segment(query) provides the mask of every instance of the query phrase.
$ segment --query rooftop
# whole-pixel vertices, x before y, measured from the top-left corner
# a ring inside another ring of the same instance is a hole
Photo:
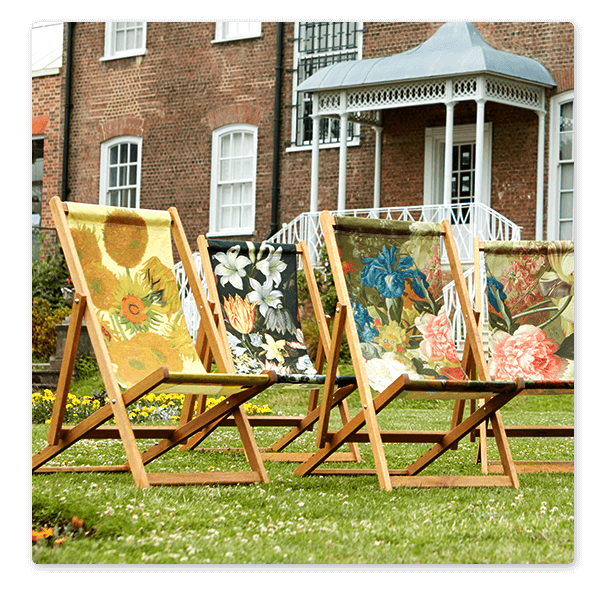
[[[557,85],[548,70],[536,60],[495,49],[487,43],[473,24],[468,22],[450,22],[441,26],[434,35],[417,47],[397,55],[338,63],[322,69],[303,82],[297,89],[302,92],[314,92],[323,90],[366,86],[397,81],[427,79],[479,73],[491,73],[550,87]]]

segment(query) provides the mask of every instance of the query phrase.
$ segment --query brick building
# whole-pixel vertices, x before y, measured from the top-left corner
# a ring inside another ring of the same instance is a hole
[[[34,115],[50,114],[44,134],[53,147],[52,166],[46,158],[50,151],[45,145],[42,224],[51,225],[46,200],[60,194],[64,200],[152,208],[178,207],[192,248],[197,234],[263,239],[311,208],[313,145],[312,95],[296,88],[322,68],[335,63],[396,56],[416,48],[439,32],[444,23],[424,22],[338,23],[180,22],[117,23],[83,22],[66,26],[62,64],[71,68],[61,67],[60,83],[33,79]],[[551,79],[540,87],[540,104],[532,108],[486,99],[483,127],[485,149],[479,154],[486,163],[480,200],[521,228],[522,239],[573,237],[573,182],[574,29],[571,23],[547,22],[474,22],[475,31],[495,50],[536,61]],[[376,195],[381,208],[438,204],[443,202],[444,143],[448,108],[440,101],[382,109],[378,124],[350,122],[344,147],[345,209],[370,208]],[[453,203],[474,201],[477,101],[458,102],[452,111],[457,164],[453,166]],[[318,188],[317,210],[338,208],[342,120],[334,118],[319,119]],[[61,144],[53,141],[62,134],[65,94],[70,98],[68,137],[67,180],[63,186]],[[62,104],[60,110],[41,108],[37,96],[53,97],[60,87]]]

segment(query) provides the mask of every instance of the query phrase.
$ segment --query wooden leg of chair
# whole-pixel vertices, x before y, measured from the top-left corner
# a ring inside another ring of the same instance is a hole
[[[349,408],[346,400],[343,400],[339,405],[339,410],[342,422],[342,425],[346,425],[351,419]],[[347,444],[355,462],[361,462],[361,456],[358,443],[351,442]]]
[[[490,419],[504,472],[510,479],[515,488],[519,487],[517,472],[512,456],[507,437],[500,413],[496,412]],[[488,469],[487,452],[485,454],[485,472],[487,473]],[[485,430],[485,421],[482,428]],[[482,468],[484,463],[482,456]],[[482,445],[482,450],[485,448]]]
[[[52,446],[58,443],[60,438],[67,401],[68,394],[70,387],[76,356],[86,303],[86,297],[76,293],[74,296],[72,312],[70,318],[58,382],[48,436],[48,444]]]
[[[139,487],[146,488],[150,486],[147,475],[129,418],[125,404],[121,396],[119,396],[110,400],[115,419],[126,454],[128,467],[134,479],[135,484]]]
[[[246,455],[253,471],[257,472],[262,482],[268,482],[268,476],[257,445],[247,416],[243,408],[239,407],[233,414],[234,419],[239,432]]]
[[[462,421],[464,413],[465,400],[456,400],[454,406],[453,413],[451,421],[451,429],[453,429]],[[455,450],[458,448],[458,444],[454,444],[451,450]]]
[[[483,474],[488,474],[489,470],[488,454],[487,433],[487,419],[479,427],[479,446],[478,451],[479,455],[479,459],[481,463],[481,469]],[[480,406],[483,405],[483,401],[480,401]]]

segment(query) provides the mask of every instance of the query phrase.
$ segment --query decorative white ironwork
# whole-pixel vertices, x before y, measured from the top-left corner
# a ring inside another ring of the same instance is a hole
[[[510,80],[498,78],[485,78],[485,95],[488,99],[503,103],[535,110],[544,110],[544,104],[545,96],[543,88],[525,83],[518,83]]]
[[[345,90],[329,90],[325,92],[313,92],[315,103],[315,116],[339,117],[341,112],[355,113],[359,111],[374,111],[383,109],[476,99],[491,100],[501,103],[533,110],[544,110],[545,94],[542,86],[500,77],[481,75],[474,76],[411,82],[396,82]],[[342,95],[346,96],[345,103]]]
[[[482,203],[462,203],[449,206],[436,204],[404,207],[392,207],[353,209],[339,211],[331,210],[332,214],[349,216],[410,221],[439,222],[446,219],[451,222],[461,262],[465,264],[472,263],[472,241],[475,236],[485,240],[519,240],[521,228],[499,213]],[[318,257],[322,243],[322,235],[319,218],[319,212],[307,212],[301,214],[270,238],[270,241],[278,243],[297,243],[303,240],[307,243],[311,257]]]
[[[447,219],[451,222],[459,256],[463,265],[471,265],[473,261],[473,240],[475,236],[485,240],[520,240],[521,228],[499,213],[481,203],[466,203],[449,205],[425,205],[406,207],[391,207],[330,211],[337,215],[409,221],[438,222]],[[310,254],[315,264],[320,254],[323,240],[318,212],[307,212],[300,215],[267,240],[274,243],[287,243],[294,244],[304,241],[308,244]],[[178,263],[175,267],[176,276],[186,322],[191,336],[195,340],[200,318],[182,264]],[[465,327],[453,281],[444,287],[444,300],[452,327],[454,339],[458,349],[463,350]],[[470,297],[474,300],[473,266],[465,270]],[[193,253],[194,261],[202,279],[203,276],[199,254]],[[442,263],[447,264],[447,258],[443,252]],[[485,269],[480,270],[484,277]]]

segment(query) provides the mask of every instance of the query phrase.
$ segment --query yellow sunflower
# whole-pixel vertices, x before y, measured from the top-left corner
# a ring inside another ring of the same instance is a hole
[[[99,263],[91,262],[83,262],[82,264],[87,283],[89,288],[92,301],[96,308],[102,310],[110,310],[113,306],[115,302],[115,292],[119,286],[119,280],[108,268]]]
[[[120,383],[126,386],[131,386],[161,366],[166,366],[171,372],[180,372],[183,367],[183,360],[176,350],[160,335],[150,332],[140,333],[125,341],[117,341],[109,345],[109,353],[113,362],[116,366],[117,377]]]
[[[80,228],[76,227],[71,227],[71,234],[77,250],[77,253],[82,265],[91,264],[101,264],[101,250],[96,237],[93,231],[87,227],[84,226]]]
[[[104,242],[107,253],[118,265],[128,268],[132,268],[139,264],[146,250],[148,242],[148,231],[146,223],[142,217],[132,212],[122,209],[117,209],[108,216],[104,224]]]

